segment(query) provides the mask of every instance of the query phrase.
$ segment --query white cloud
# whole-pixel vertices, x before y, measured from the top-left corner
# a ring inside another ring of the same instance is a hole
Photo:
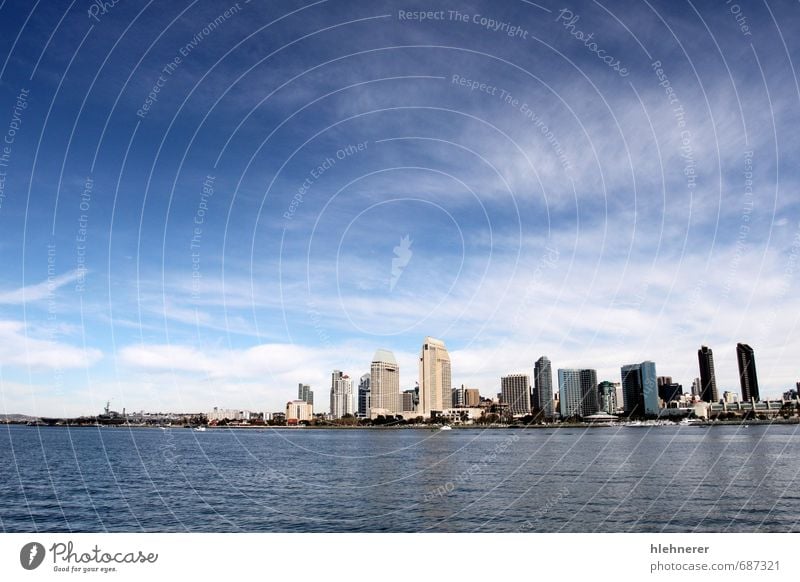
[[[30,369],[60,369],[83,368],[92,365],[101,359],[102,354],[99,350],[91,348],[83,349],[75,347],[50,339],[43,339],[33,336],[22,322],[12,321],[0,321],[0,363],[4,366],[12,366]]]
[[[40,301],[46,299],[52,293],[63,286],[78,280],[82,275],[81,271],[76,269],[61,275],[55,276],[37,284],[27,286],[4,292],[0,292],[0,304],[20,305],[24,303],[28,303]]]

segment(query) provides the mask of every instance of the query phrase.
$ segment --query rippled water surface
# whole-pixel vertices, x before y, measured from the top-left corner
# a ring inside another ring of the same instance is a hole
[[[449,532],[560,531],[586,532],[599,531],[800,531],[800,433],[795,426],[617,428],[508,430],[210,430],[201,433],[185,429],[49,428],[11,426],[0,428],[0,527],[5,531],[249,531],[256,532],[445,531]]]

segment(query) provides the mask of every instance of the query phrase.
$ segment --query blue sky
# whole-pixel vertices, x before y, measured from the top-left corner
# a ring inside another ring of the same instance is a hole
[[[800,380],[798,335],[800,228],[797,161],[800,114],[796,3],[546,2],[174,2],[125,1],[100,12],[89,2],[0,2],[0,133],[11,140],[0,173],[0,411],[45,415],[92,413],[110,399],[117,409],[206,410],[214,406],[277,410],[295,394],[297,382],[311,383],[319,401],[326,402],[331,369],[363,375],[376,348],[389,348],[399,357],[403,387],[414,387],[418,349],[425,335],[443,338],[451,352],[454,382],[495,394],[502,374],[528,372],[543,353],[558,367],[594,367],[600,379],[618,379],[620,365],[649,359],[687,388],[698,373],[696,351],[702,343],[714,348],[720,390],[739,390],[734,348],[739,340],[754,346],[762,393],[776,396]]]

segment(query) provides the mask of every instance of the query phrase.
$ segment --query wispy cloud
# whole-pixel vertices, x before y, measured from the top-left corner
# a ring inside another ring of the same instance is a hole
[[[57,290],[62,287],[76,281],[87,274],[76,269],[57,276],[51,277],[44,281],[31,285],[18,288],[10,291],[0,292],[0,304],[15,305],[37,302],[46,299]]]

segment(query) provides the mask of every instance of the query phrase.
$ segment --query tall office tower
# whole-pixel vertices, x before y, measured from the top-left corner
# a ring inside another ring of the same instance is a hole
[[[625,415],[632,416],[659,415],[659,406],[655,364],[649,360],[638,364],[625,365],[621,369],[621,375],[624,398]]]
[[[332,371],[330,398],[330,413],[334,419],[342,418],[346,415],[354,415],[352,382],[348,375],[344,374],[338,370]]]
[[[309,385],[298,383],[298,399],[313,405],[314,401],[314,394]]]
[[[698,351],[698,355],[701,384],[701,390],[699,396],[701,400],[708,402],[717,402],[719,401],[716,383],[713,353],[712,349],[702,345]]]
[[[371,364],[370,381],[370,417],[389,414],[394,415],[402,408],[400,398],[399,367],[392,352],[384,349],[378,349],[375,353]]]
[[[368,373],[361,376],[358,388],[358,408],[357,415],[361,418],[369,418],[370,400],[370,374]]]
[[[624,393],[620,382],[614,382],[616,401],[617,410],[624,409]]]
[[[480,404],[480,394],[478,389],[466,388],[465,391],[465,406],[470,408],[474,407],[478,407]]]
[[[603,381],[598,384],[598,389],[599,409],[607,414],[615,414],[618,406],[617,402],[617,392],[615,384],[609,381]]]
[[[531,399],[530,394],[530,379],[528,375],[522,374],[512,374],[510,375],[501,377],[501,395],[503,404],[508,405],[508,411],[512,416],[528,414],[531,412],[530,403]]]
[[[696,396],[699,397],[701,393],[701,383],[700,378],[695,378],[692,383],[692,396]]]
[[[466,406],[466,390],[463,384],[461,387],[453,387],[451,394],[452,404],[452,408],[462,408]]]
[[[598,405],[597,386],[598,386],[596,370],[592,369],[581,369],[580,374],[581,388],[583,400],[583,407],[584,417],[598,412]]]
[[[566,418],[574,416],[584,417],[596,413],[598,408],[596,369],[558,369],[560,407],[561,417]]]
[[[402,402],[402,412],[405,413],[414,412],[417,410],[418,398],[418,393],[416,389],[410,389],[402,392],[401,396]]]
[[[553,418],[554,414],[553,405],[553,391],[551,362],[546,356],[542,356],[535,362],[534,369],[534,385],[532,399],[532,403],[533,407],[543,412],[543,416],[548,419]]]
[[[429,417],[434,410],[439,412],[452,407],[451,400],[451,369],[449,355],[444,343],[440,340],[430,337],[426,337],[423,343],[419,360],[419,366],[420,408],[424,417]]]
[[[756,368],[754,356],[754,351],[748,344],[738,343],[736,349],[740,380],[742,401],[747,402],[753,401],[758,402],[760,399]]]
[[[664,401],[665,408],[671,402],[680,400],[683,394],[683,387],[680,383],[671,382],[665,384],[659,385],[657,389],[659,398]]]
[[[657,376],[657,389],[659,398],[664,401],[666,407],[670,401],[678,401],[682,395],[682,385],[674,382],[671,376]]]

